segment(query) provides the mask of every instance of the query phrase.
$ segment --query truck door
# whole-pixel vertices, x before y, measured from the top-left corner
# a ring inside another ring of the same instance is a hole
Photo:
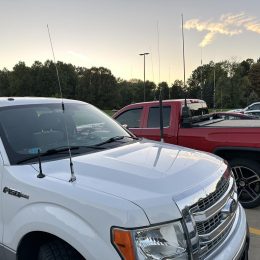
[[[3,159],[1,153],[0,154],[0,190],[1,188],[0,197],[0,244],[2,244],[3,240],[2,241],[3,235],[3,194],[2,190],[3,192],[3,187],[2,183],[4,170],[4,164]],[[2,260],[1,256],[2,256],[0,251],[0,257]],[[1,140],[0,138],[0,143],[2,144]]]
[[[158,105],[154,106],[148,107],[145,114],[144,127],[143,131],[142,136],[148,139],[159,141],[160,141],[160,109]],[[172,143],[171,139],[172,135],[171,122],[170,123],[171,117],[172,109],[171,105],[163,105],[163,124],[164,128],[163,135],[164,141],[167,142]]]

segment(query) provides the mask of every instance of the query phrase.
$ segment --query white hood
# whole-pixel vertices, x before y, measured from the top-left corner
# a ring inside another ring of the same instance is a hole
[[[214,156],[178,146],[143,140],[143,141],[104,151],[73,157],[74,170],[77,179],[75,185],[84,188],[90,188],[114,195],[132,202],[142,208],[145,212],[150,222],[155,223],[181,217],[176,205],[173,201],[174,196],[201,184],[206,179],[218,174],[219,168],[223,165],[223,161]],[[69,159],[52,161],[43,163],[42,166],[44,172],[47,176],[66,181],[70,180],[70,174]],[[163,211],[163,214],[159,213]]]

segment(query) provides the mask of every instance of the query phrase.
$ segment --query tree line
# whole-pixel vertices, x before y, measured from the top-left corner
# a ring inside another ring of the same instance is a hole
[[[222,61],[217,63],[211,62],[198,67],[194,70],[184,86],[183,80],[175,80],[170,86],[167,82],[162,82],[157,86],[154,82],[148,81],[145,82],[146,101],[157,100],[161,92],[163,99],[192,98],[197,98],[205,100],[210,108],[229,108],[244,107],[249,104],[260,99],[260,58],[256,62],[252,59],[247,59],[241,62]],[[92,104],[102,109],[108,109],[119,108],[134,102],[142,102],[144,98],[144,82],[140,80],[134,79],[128,81],[115,77],[108,68],[100,67],[94,67],[90,68],[78,67],[58,61],[57,65],[62,92],[64,98],[78,99]],[[15,65],[11,71],[6,69],[0,70],[0,96],[31,96],[60,97],[60,90],[55,65],[52,61],[48,60],[43,63],[36,61],[29,67],[24,62],[20,62]]]

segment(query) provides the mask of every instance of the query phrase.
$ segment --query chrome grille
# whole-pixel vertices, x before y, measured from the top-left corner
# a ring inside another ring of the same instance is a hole
[[[230,230],[232,226],[233,225],[229,225],[229,227],[215,239],[207,244],[207,249],[204,254],[202,253],[200,257],[202,259],[210,252],[216,247],[226,238],[229,233]],[[232,220],[232,223],[231,224],[234,222]]]
[[[191,244],[190,249],[194,259],[213,259],[212,257],[225,240],[229,235],[237,215],[237,194],[234,189],[235,185],[235,181],[232,176],[228,177],[229,173],[227,168],[223,166],[221,174],[209,177],[202,186],[194,188],[175,197],[177,204],[181,210],[186,227],[187,233]]]
[[[200,235],[211,232],[213,230],[220,224],[222,219],[222,215],[221,212],[219,212],[211,218],[206,221],[202,222],[198,222],[197,225],[197,230],[199,235]]]
[[[200,200],[194,205],[191,207],[197,209],[200,211],[204,211],[217,201],[218,201],[221,196],[227,191],[229,184],[229,180],[223,177],[222,177],[216,188],[216,191],[212,193],[208,196],[205,198]]]
[[[197,203],[193,204],[190,211],[194,219],[199,239],[199,258],[203,259],[213,251],[228,235],[233,223],[235,212],[230,212],[230,206],[234,199],[232,198],[235,196],[234,191],[234,179],[230,178],[226,179],[222,177],[216,186],[216,189],[205,198],[199,200]]]

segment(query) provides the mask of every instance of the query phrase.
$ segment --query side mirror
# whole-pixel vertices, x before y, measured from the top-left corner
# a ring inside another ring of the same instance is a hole
[[[123,124],[122,126],[127,129],[129,129],[128,125],[127,124]]]
[[[186,128],[190,128],[192,126],[191,117],[191,112],[189,108],[190,107],[184,106],[182,109],[182,127]]]

